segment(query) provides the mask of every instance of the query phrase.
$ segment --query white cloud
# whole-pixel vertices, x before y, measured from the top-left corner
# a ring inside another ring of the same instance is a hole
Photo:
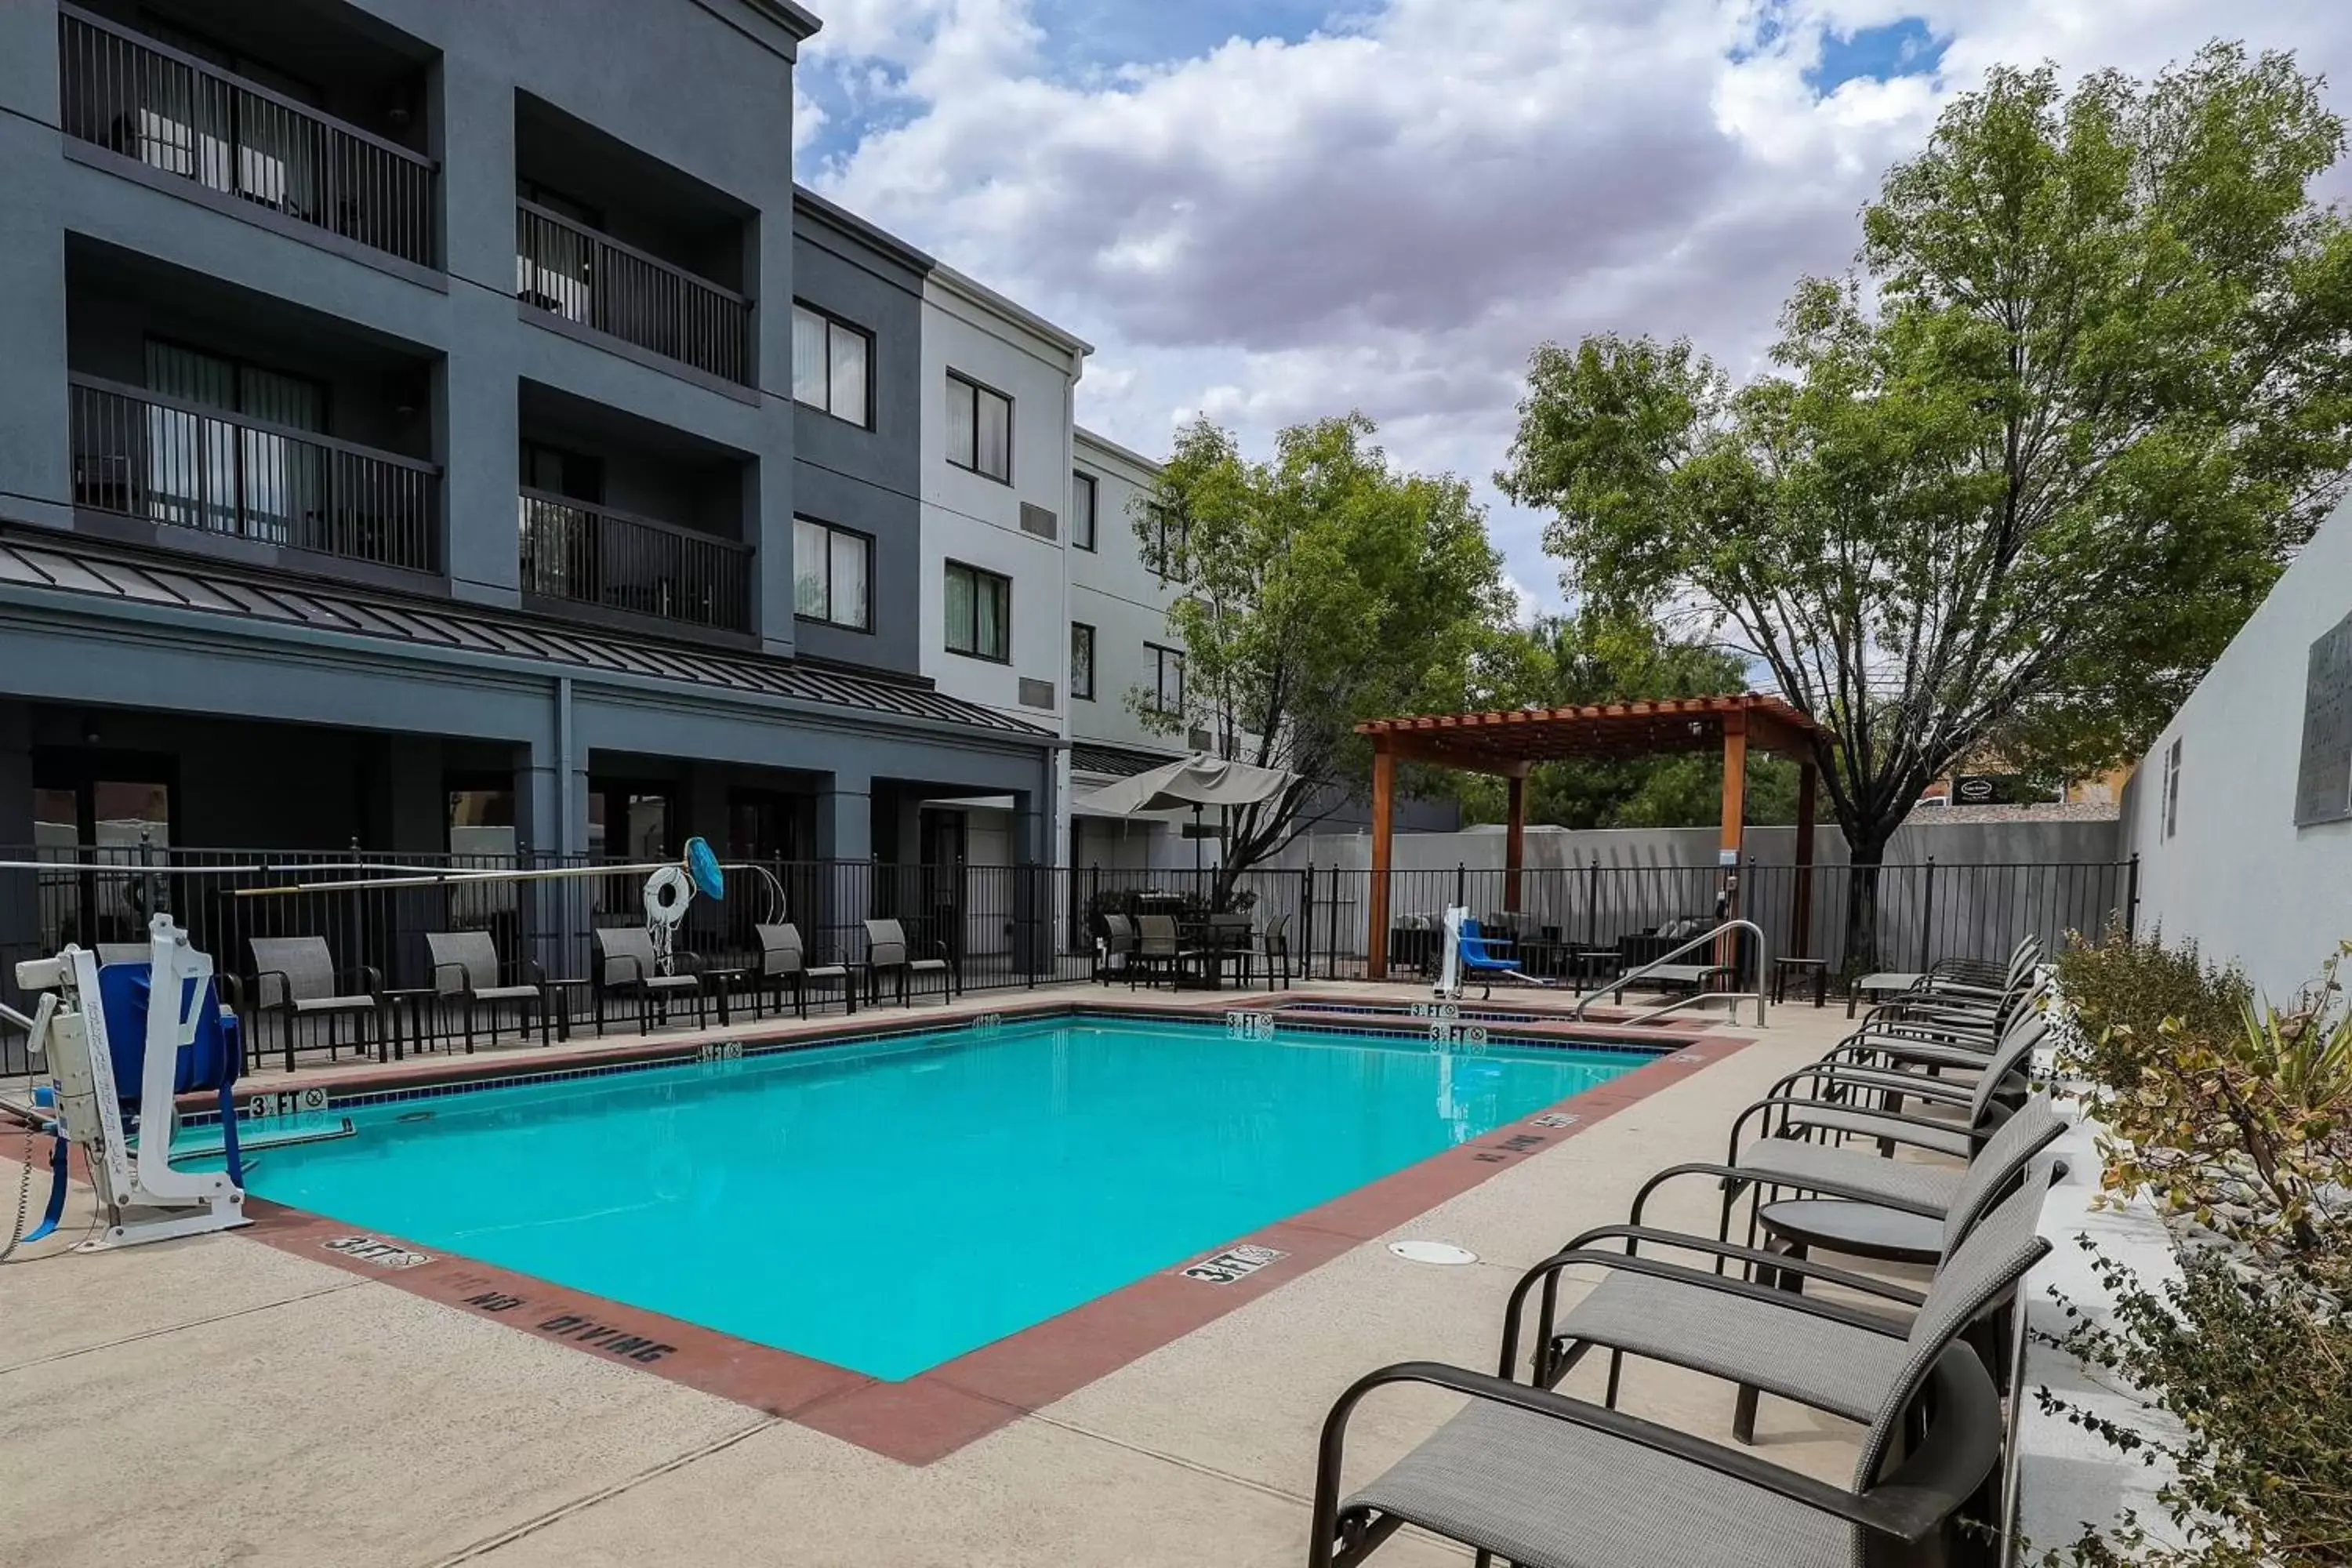
[[[2207,0],[1391,0],[1299,42],[1234,39],[1202,56],[1060,77],[1025,0],[836,0],[804,62],[874,127],[808,178],[847,204],[1098,344],[1079,395],[1080,418],[1142,451],[1163,450],[1174,424],[1198,410],[1234,426],[1258,450],[1281,424],[1360,406],[1401,462],[1486,479],[1505,459],[1525,356],[1537,342],[1610,329],[1690,336],[1738,370],[1754,365],[1795,277],[1844,267],[1857,240],[1854,216],[1886,164],[1916,149],[1941,105],[1997,61],[2153,70],[2220,32],[2301,51],[2308,67],[2352,66],[2352,8],[2336,0],[2269,0],[2257,9]],[[1806,82],[1825,30],[1847,36],[1917,15],[1948,47],[1935,74],[1849,81],[1823,97]],[[1556,568],[1540,555],[1540,520],[1497,503],[1492,521],[1517,585],[1557,605]]]

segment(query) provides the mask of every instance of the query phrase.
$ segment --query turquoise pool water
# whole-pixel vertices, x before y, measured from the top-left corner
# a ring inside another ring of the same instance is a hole
[[[1271,1041],[1229,1038],[1223,1026],[1055,1020],[359,1107],[354,1137],[258,1152],[247,1178],[260,1196],[891,1380],[902,1379],[1631,1070],[1647,1059],[1633,1053],[1490,1046],[1480,1054],[1436,1054],[1425,1041],[1286,1031]]]

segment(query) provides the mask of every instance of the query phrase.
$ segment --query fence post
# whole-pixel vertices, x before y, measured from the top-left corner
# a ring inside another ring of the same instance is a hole
[[[1936,859],[1931,854],[1926,860],[1926,884],[1923,898],[1923,918],[1919,970],[1924,973],[1932,968],[1932,929],[1936,877]]]
[[[2125,932],[2127,937],[2136,937],[2137,909],[2139,900],[2140,855],[2136,850],[2129,858],[2127,864],[2127,887],[2125,917]]]
[[[1601,887],[1601,865],[1597,852],[1589,862],[1587,899],[1587,947],[1598,946],[1599,913],[1598,904]]]
[[[1466,863],[1458,861],[1454,902],[1456,906],[1466,907],[1468,901],[1466,896]]]
[[[1330,871],[1330,897],[1328,900],[1329,913],[1327,919],[1328,943],[1326,978],[1337,976],[1338,969],[1336,950],[1339,938],[1339,867],[1335,863]]]
[[[1313,942],[1314,873],[1310,858],[1302,874],[1302,887],[1300,903],[1300,953],[1298,979],[1309,979]]]

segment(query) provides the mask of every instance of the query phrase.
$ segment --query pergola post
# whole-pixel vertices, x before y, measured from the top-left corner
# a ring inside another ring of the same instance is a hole
[[[1723,765],[1719,863],[1727,873],[1726,918],[1737,917],[1738,910],[1737,879],[1740,851],[1743,847],[1745,776],[1748,734],[1744,713],[1727,711],[1722,719]]]
[[[1527,768],[1523,763],[1506,775],[1507,802],[1505,848],[1505,866],[1504,910],[1516,913],[1522,909],[1522,877],[1525,846]]]
[[[1790,943],[1793,956],[1811,957],[1811,917],[1819,766],[1811,757],[1801,761],[1797,806],[1794,884],[1792,899]]]
[[[1395,757],[1384,737],[1375,739],[1372,763],[1370,884],[1368,896],[1367,979],[1377,983],[1387,977],[1393,795]]]

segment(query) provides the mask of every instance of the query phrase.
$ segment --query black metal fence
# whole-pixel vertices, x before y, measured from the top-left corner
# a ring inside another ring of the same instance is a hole
[[[251,982],[255,938],[320,937],[337,967],[385,999],[378,1025],[397,1027],[407,1045],[449,1046],[464,1037],[457,1003],[436,997],[427,933],[486,931],[504,961],[537,979],[576,982],[550,992],[569,1023],[593,1016],[593,931],[646,926],[643,872],[361,889],[337,884],[411,870],[581,872],[620,862],[526,857],[174,850],[138,846],[3,849],[0,860],[43,863],[39,869],[0,869],[0,1000],[29,1011],[14,984],[14,963],[65,946],[142,942],[149,911],[170,910],[224,973]],[[1282,950],[1296,975],[1360,979],[1367,967],[1370,875],[1330,867],[1238,873],[977,865],[899,865],[863,862],[761,862],[730,868],[726,898],[693,901],[675,936],[677,964],[706,973],[758,968],[763,923],[793,923],[813,963],[864,962],[869,919],[897,919],[915,950],[950,957],[965,990],[1028,987],[1094,973],[1104,913],[1246,914],[1254,950]],[[1813,868],[1806,933],[1795,940],[1796,867],[1748,864],[1738,868],[1738,910],[1763,926],[1769,953],[1820,956],[1838,973],[1858,967],[1916,968],[1945,956],[1997,953],[2029,930],[2048,942],[2134,915],[2134,862],[1881,867],[1861,932],[1850,932],[1847,899],[1862,873],[1843,866]],[[1514,910],[1502,870],[1393,871],[1390,876],[1390,974],[1410,978],[1435,962],[1444,908],[1456,903],[1514,937],[1517,954],[1534,973],[1571,973],[1575,950],[1607,948],[1637,963],[1671,945],[1659,928],[1715,916],[1727,887],[1719,868],[1587,868],[1522,871]],[[341,1053],[352,1036],[269,1018],[251,1042],[256,1053]],[[0,1028],[0,1074],[26,1071],[23,1037]]]

